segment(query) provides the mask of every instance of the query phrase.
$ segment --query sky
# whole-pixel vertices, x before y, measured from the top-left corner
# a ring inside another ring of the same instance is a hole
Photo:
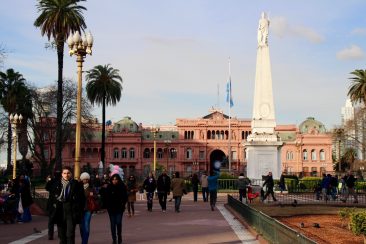
[[[299,124],[308,117],[312,117],[324,123],[328,130],[340,123],[340,107],[344,106],[349,85],[350,72],[356,69],[365,69],[366,29],[365,0],[304,0],[300,1],[282,0],[273,1],[211,0],[108,0],[102,1],[91,0],[80,3],[88,9],[84,13],[86,23],[94,38],[93,55],[85,57],[84,70],[88,70],[97,65],[109,64],[120,71],[123,82],[122,98],[116,107],[107,107],[106,119],[115,122],[129,115],[135,122],[147,125],[174,125],[177,118],[198,118],[206,115],[211,107],[219,107],[228,115],[228,105],[226,101],[226,84],[229,74],[228,57],[231,61],[232,94],[234,103],[230,115],[239,118],[252,118],[252,113],[256,59],[258,21],[263,10],[267,13],[270,20],[269,41],[275,109],[277,124]],[[45,48],[47,40],[33,24],[38,14],[35,0],[2,0],[0,7],[0,44],[9,51],[1,71],[11,67],[21,73],[29,83],[41,87],[53,84],[57,78],[57,52]],[[68,56],[68,48],[65,44],[64,77],[76,80],[76,58]],[[96,107],[93,113],[100,119],[101,109]]]

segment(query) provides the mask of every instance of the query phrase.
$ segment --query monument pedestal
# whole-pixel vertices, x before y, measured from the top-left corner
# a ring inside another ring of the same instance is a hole
[[[243,144],[246,148],[247,160],[247,177],[254,179],[262,179],[262,176],[267,174],[271,171],[274,179],[279,179],[281,175],[281,149],[283,142],[278,140],[276,135],[257,134],[253,134],[248,137],[248,141]]]

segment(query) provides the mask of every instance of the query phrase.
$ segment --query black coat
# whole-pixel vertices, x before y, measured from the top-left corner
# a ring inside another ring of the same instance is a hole
[[[274,182],[273,177],[268,175],[263,185],[263,187],[267,185],[267,188],[272,189],[273,189],[274,185]]]
[[[50,194],[49,198],[50,200],[49,204],[52,204],[52,213],[55,217],[53,219],[55,223],[60,223],[66,218],[72,217],[72,219],[76,224],[80,223],[86,200],[85,197],[83,187],[81,183],[77,181],[72,179],[70,182],[70,190],[69,195],[65,202],[61,202],[56,199],[60,196],[62,190],[62,186],[61,179],[57,179],[51,187]]]
[[[171,182],[170,177],[167,175],[161,175],[158,177],[157,184],[157,189],[158,193],[166,193],[170,192],[170,188]],[[165,176],[165,180],[164,182],[164,178]]]
[[[155,191],[156,187],[156,180],[153,178],[147,177],[144,182],[143,184],[143,188],[147,191],[145,192],[153,193]]]
[[[128,196],[127,195],[127,190],[125,185],[122,181],[120,184],[114,185],[112,183],[108,184],[107,188],[103,188],[101,191],[104,206],[108,211],[110,213],[123,213],[125,209],[125,205],[127,201]]]

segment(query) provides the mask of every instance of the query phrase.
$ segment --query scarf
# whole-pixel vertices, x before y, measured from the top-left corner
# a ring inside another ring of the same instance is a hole
[[[85,184],[83,184],[84,190],[85,190],[89,187],[89,183]]]
[[[68,190],[69,192],[70,181],[67,181],[62,178],[61,177],[62,188],[61,192],[58,198],[56,199],[61,202],[65,202],[67,198],[69,193]]]

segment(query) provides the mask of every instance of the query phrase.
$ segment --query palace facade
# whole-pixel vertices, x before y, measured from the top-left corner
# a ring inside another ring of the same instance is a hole
[[[178,171],[188,174],[199,171],[209,171],[215,161],[220,161],[222,171],[229,170],[234,174],[246,172],[246,150],[244,143],[251,132],[251,119],[230,118],[230,127],[231,133],[229,133],[229,117],[220,110],[212,108],[207,115],[197,119],[177,118],[175,126],[165,125],[155,128],[136,123],[129,117],[125,117],[119,121],[107,126],[105,151],[106,155],[105,159],[106,165],[111,164],[121,165],[126,172],[133,171],[147,171],[153,168],[154,148],[154,141],[156,141],[156,162],[158,167],[165,167],[169,172]],[[275,131],[284,143],[281,153],[282,170],[290,174],[318,175],[324,172],[333,172],[332,151],[332,137],[321,122],[309,117],[297,127],[296,125],[277,125]],[[100,159],[101,147],[101,124],[95,122],[88,130],[92,132],[81,143],[81,166],[88,164],[97,169]],[[63,164],[73,166],[75,146],[74,140],[68,140],[63,149]],[[54,156],[54,143],[48,143],[43,152],[50,161]],[[55,132],[55,126],[51,126],[44,130],[45,138],[50,138]],[[230,161],[228,156],[231,150]]]

